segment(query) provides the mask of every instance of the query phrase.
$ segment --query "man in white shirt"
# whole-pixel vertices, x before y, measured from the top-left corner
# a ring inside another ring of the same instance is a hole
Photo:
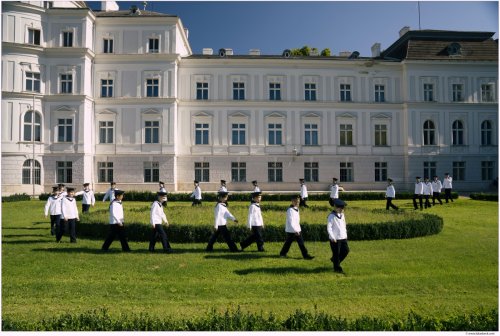
[[[333,270],[335,272],[344,274],[343,268],[339,265],[346,257],[349,253],[349,249],[347,237],[346,221],[344,211],[346,203],[339,199],[334,200],[334,210],[329,215],[327,221],[327,230],[329,237],[332,254]]]
[[[61,217],[68,225],[70,236],[70,243],[77,243],[76,236],[76,222],[79,221],[79,217],[75,199],[74,198],[74,188],[67,188],[68,195],[62,199],[61,208]],[[60,227],[57,233],[56,237],[56,241],[59,243],[64,233],[64,223],[60,222]]]
[[[226,181],[224,180],[220,180],[220,187],[218,191],[219,192],[228,192],[226,184]]]
[[[104,202],[108,199],[109,199],[111,203],[113,201],[115,197],[114,192],[116,188],[116,184],[115,182],[111,182],[110,184],[110,188],[108,190],[105,194],[103,198],[103,202]]]
[[[433,194],[432,199],[432,205],[436,205],[435,200],[437,199],[440,205],[442,205],[443,204],[441,200],[440,194],[442,189],[442,184],[440,180],[439,181],[438,176],[434,176],[433,178],[432,185]]]
[[[448,198],[452,203],[453,201],[453,199],[451,194],[452,190],[452,184],[453,178],[448,174],[450,173],[445,173],[445,176],[442,184],[444,189],[445,195],[445,200],[447,204],[448,202]]]
[[[254,188],[253,190],[254,194],[256,192],[261,192],[261,190],[259,186],[258,185],[258,184],[257,180],[256,180],[252,181],[252,183]]]
[[[115,199],[110,203],[109,210],[109,217],[110,231],[105,241],[102,246],[102,250],[107,251],[117,235],[119,237],[122,249],[125,252],[129,252],[130,250],[126,237],[124,225],[124,214],[122,202],[124,195],[124,191],[120,190],[115,190]]]
[[[78,191],[80,192],[75,193],[75,196],[83,195],[82,198],[82,214],[84,213],[88,213],[90,208],[90,206],[94,206],[95,204],[95,199],[94,192],[90,189],[89,184],[90,183],[84,183],[83,186],[83,191]]]
[[[334,202],[334,200],[339,198],[339,189],[338,180],[337,178],[333,178],[332,180],[332,184],[330,186],[330,196],[329,203],[333,208]]]
[[[433,193],[432,185],[429,180],[430,179],[426,177],[424,178],[423,191],[423,196],[425,200],[425,207],[426,209],[431,207],[430,198]]]
[[[395,197],[395,189],[392,183],[393,181],[392,179],[388,178],[387,180],[388,184],[386,190],[386,195],[385,193],[386,201],[386,210],[389,210],[389,208],[394,208],[392,209],[398,210],[398,207],[393,204],[392,201]]]
[[[423,184],[420,180],[420,177],[418,176],[417,175],[416,180],[414,187],[414,193],[413,200],[414,210],[418,210],[417,201],[415,200],[419,199],[419,201],[420,209],[423,210],[423,201],[422,197],[423,191]]]
[[[152,233],[149,246],[149,251],[154,252],[156,242],[158,237],[161,239],[163,250],[166,254],[172,252],[170,244],[169,244],[166,232],[165,232],[162,224],[165,223],[168,227],[169,223],[163,209],[163,204],[166,198],[166,192],[157,192],[157,200],[152,203],[150,213],[150,223],[152,226]]]
[[[305,183],[304,179],[300,178],[299,181],[301,185],[300,194],[300,202],[299,206],[302,207],[308,207],[307,203],[308,195],[307,187]]]
[[[229,212],[226,205],[228,197],[228,192],[218,192],[218,202],[214,210],[214,214],[215,224],[214,226],[215,230],[209,240],[206,250],[208,252],[213,252],[213,246],[216,241],[219,234],[222,234],[231,252],[239,252],[238,248],[234,242],[231,238],[230,234],[227,228],[227,220],[229,219],[238,224],[238,220]]]
[[[264,252],[264,248],[263,231],[264,225],[262,216],[261,211],[260,204],[262,196],[261,197],[261,192],[253,192],[252,195],[252,200],[249,209],[247,223],[247,227],[251,230],[252,234],[246,239],[240,243],[241,250],[243,250],[254,242],[256,242],[257,246],[259,252]]]
[[[51,235],[54,235],[59,228],[61,217],[61,197],[59,197],[59,189],[57,186],[53,188],[52,195],[48,198],[44,209],[45,217],[49,217],[48,216],[50,212],[51,231]]]
[[[291,200],[291,204],[287,211],[286,218],[285,233],[286,231],[286,240],[280,252],[280,257],[286,257],[289,250],[293,241],[297,241],[302,254],[303,258],[309,260],[315,258],[309,254],[304,244],[303,238],[301,234],[300,220],[299,209],[298,207],[300,202],[301,196],[299,195],[297,196],[293,196]]]
[[[198,205],[201,206],[202,204],[202,196],[201,189],[199,186],[199,181],[195,180],[194,181],[194,186],[195,188],[193,192],[190,197],[191,198],[193,198],[192,206]]]

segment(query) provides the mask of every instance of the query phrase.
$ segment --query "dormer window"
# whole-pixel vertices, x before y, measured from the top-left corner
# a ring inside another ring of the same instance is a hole
[[[462,55],[462,48],[460,44],[455,42],[452,42],[447,48],[447,49],[449,56],[458,56]]]

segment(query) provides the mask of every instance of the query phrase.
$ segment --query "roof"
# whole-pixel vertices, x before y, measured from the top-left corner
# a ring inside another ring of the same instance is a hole
[[[132,14],[130,10],[121,10],[119,11],[94,11],[95,15],[98,17],[153,17],[178,17],[177,15],[167,14],[157,12],[142,10],[138,10],[137,12],[141,14]]]
[[[461,60],[490,61],[494,61],[498,60],[498,42],[493,40],[477,41],[462,41],[458,42],[442,41],[427,41],[409,40],[405,59],[410,60],[452,60],[450,59]],[[458,43],[462,52],[456,55],[450,55],[448,48],[451,43]]]

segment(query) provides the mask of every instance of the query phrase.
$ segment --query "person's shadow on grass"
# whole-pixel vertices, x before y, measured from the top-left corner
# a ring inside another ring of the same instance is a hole
[[[311,269],[306,268],[302,267],[272,267],[266,268],[262,267],[260,268],[251,268],[236,270],[233,272],[239,275],[248,275],[254,273],[282,274],[292,273],[295,274],[315,274],[327,272],[332,273],[332,267],[318,267]]]

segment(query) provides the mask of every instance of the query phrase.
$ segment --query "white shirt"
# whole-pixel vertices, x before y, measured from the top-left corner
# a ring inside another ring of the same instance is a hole
[[[301,232],[300,222],[300,218],[299,209],[292,206],[290,206],[287,211],[287,213],[285,231],[289,233],[294,233]]]
[[[415,183],[415,189],[414,194],[419,194],[419,195],[423,194],[423,183],[421,182],[417,182],[419,183]]]
[[[219,189],[219,192],[227,192],[227,188],[225,186],[221,186]]]
[[[110,188],[105,194],[103,198],[103,202],[107,200],[108,198],[111,202],[112,201],[115,199],[114,191],[116,190],[112,188]]]
[[[392,185],[388,185],[386,189],[386,197],[393,198],[395,198],[395,189],[393,185],[391,184]]]
[[[423,194],[426,195],[432,195],[433,191],[432,184],[429,182],[423,184]]]
[[[446,189],[452,189],[452,181],[453,179],[450,175],[448,178],[444,178],[443,181],[443,187]]]
[[[109,209],[109,215],[110,213],[109,220],[109,224],[123,224],[124,222],[124,215],[122,202],[117,200],[115,200],[111,202]]]
[[[308,193],[307,188],[305,184],[302,184],[301,186],[300,197],[302,198],[306,198],[308,197]]]
[[[61,215],[61,198],[59,197],[50,196],[47,200],[46,204],[45,205],[45,216],[47,216],[50,212],[50,215]]]
[[[196,200],[200,200],[202,199],[201,192],[201,188],[198,186],[196,186],[193,192],[190,197],[194,197]]]
[[[224,226],[227,224],[227,220],[230,219],[234,221],[235,217],[231,214],[224,203],[218,203],[215,208],[214,210],[215,224],[214,226],[216,230],[219,226]]]
[[[73,198],[67,197],[62,198],[61,209],[62,218],[65,219],[73,219],[75,218],[79,220],[78,210],[77,209],[76,200]]]
[[[83,195],[82,202],[82,204],[93,205],[95,204],[95,199],[94,192],[91,190],[84,190],[76,193],[75,192],[75,196]]]
[[[440,180],[436,180],[432,182],[432,186],[433,192],[441,192],[442,186],[442,184]]]
[[[253,192],[261,192],[260,188],[257,186],[255,186]]]
[[[166,223],[168,224],[167,218],[163,210],[163,206],[162,205],[159,201],[156,201],[152,203],[150,213],[150,223],[153,227],[157,224],[161,224]]]
[[[343,213],[339,214],[333,211],[333,212],[329,214],[327,222],[327,229],[330,240],[334,240],[336,241],[342,239],[347,239],[347,235],[345,215]]]
[[[247,221],[247,225],[250,229],[253,226],[264,226],[261,210],[259,203],[252,203],[249,207],[248,217]]]
[[[330,187],[330,198],[336,199],[339,198],[338,191],[339,193],[339,188],[338,184],[332,184]]]

